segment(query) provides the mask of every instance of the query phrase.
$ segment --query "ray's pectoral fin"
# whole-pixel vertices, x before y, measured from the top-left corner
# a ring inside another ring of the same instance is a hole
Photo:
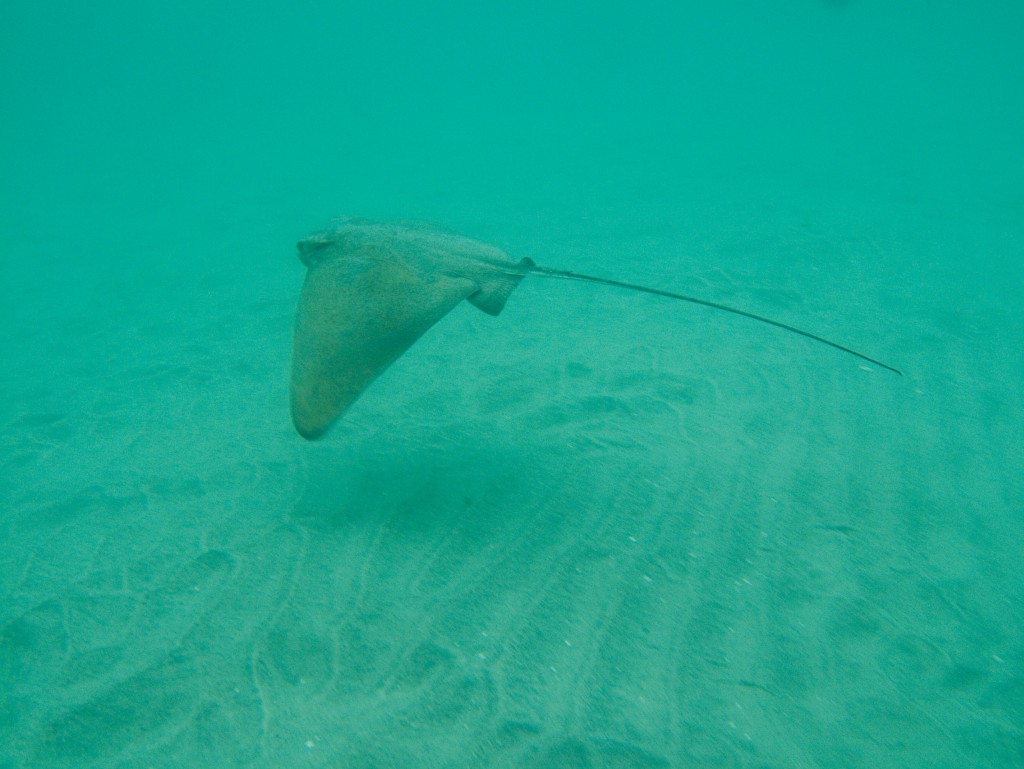
[[[318,438],[359,396],[370,383],[408,349],[426,331],[465,298],[481,290],[472,280],[440,275],[425,276],[404,262],[364,247],[358,258],[330,259],[311,263],[301,294],[295,328],[292,367],[291,402],[293,422],[300,435],[308,439]]]

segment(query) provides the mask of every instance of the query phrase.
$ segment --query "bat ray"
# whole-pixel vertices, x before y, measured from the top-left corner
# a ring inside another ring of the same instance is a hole
[[[312,440],[321,437],[374,380],[432,326],[464,299],[489,315],[498,316],[521,279],[530,274],[591,282],[690,302],[750,318],[820,342],[901,375],[900,370],[822,337],[753,313],[698,298],[629,283],[540,266],[528,257],[515,261],[498,248],[424,223],[401,221],[382,223],[349,217],[338,221],[335,227],[299,241],[298,254],[308,270],[300,296],[295,324],[291,380],[291,407],[294,426],[302,437]]]

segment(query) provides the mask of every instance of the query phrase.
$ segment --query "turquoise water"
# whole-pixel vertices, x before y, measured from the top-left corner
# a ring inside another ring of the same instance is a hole
[[[42,4],[13,0],[0,7],[0,382],[0,768],[368,767],[1024,767],[1024,317],[1024,87],[1020,4],[821,2],[424,4]],[[902,378],[834,350],[739,317],[595,285],[527,277],[496,319],[463,302],[372,385],[329,435],[311,444],[294,433],[287,410],[292,320],[304,271],[294,243],[340,214],[429,220],[543,264],[703,297],[809,330],[901,368]]]

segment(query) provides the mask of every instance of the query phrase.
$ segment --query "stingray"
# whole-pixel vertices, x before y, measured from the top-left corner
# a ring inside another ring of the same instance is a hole
[[[664,290],[542,266],[527,258],[516,261],[498,248],[424,223],[403,221],[383,223],[354,218],[339,220],[334,228],[313,235],[298,242],[299,258],[308,267],[296,314],[291,377],[291,408],[294,426],[302,437],[312,440],[321,437],[375,379],[463,299],[492,316],[500,315],[511,293],[527,275],[586,281],[688,302],[739,315],[812,339],[900,375],[900,370],[847,347],[786,324],[741,309]]]

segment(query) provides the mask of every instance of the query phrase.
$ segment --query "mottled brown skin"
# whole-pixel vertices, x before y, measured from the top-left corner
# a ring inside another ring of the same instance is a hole
[[[299,244],[300,257],[309,266],[296,314],[291,379],[291,405],[293,422],[300,435],[311,440],[318,438],[346,411],[372,381],[408,349],[425,332],[465,298],[493,316],[499,314],[509,294],[530,269],[527,263],[516,263],[495,247],[418,224],[379,224],[362,220],[347,220],[331,231],[317,234]]]

